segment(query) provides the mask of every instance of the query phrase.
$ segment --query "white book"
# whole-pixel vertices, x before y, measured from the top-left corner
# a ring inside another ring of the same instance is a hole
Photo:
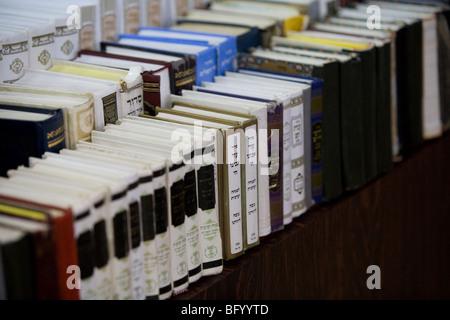
[[[93,246],[91,235],[92,225],[92,215],[90,209],[92,204],[89,200],[83,199],[75,195],[70,196],[66,194],[59,193],[55,198],[55,192],[46,188],[43,186],[38,188],[21,184],[5,179],[0,179],[0,194],[45,204],[49,204],[60,207],[71,207],[74,220],[74,240],[77,244],[78,252],[82,254],[92,252]],[[84,271],[80,276],[81,286],[80,295],[81,299],[86,300],[96,299],[96,295],[95,291],[96,285],[93,275],[93,260],[89,261],[89,256],[78,256],[79,261],[85,264],[79,267]]]
[[[154,139],[145,135],[124,130],[121,126],[111,125],[106,127],[104,133],[114,138],[119,137],[130,141],[134,141],[138,144],[149,145],[154,147],[155,153],[172,158],[173,164],[169,169],[168,178],[168,187],[170,202],[168,202],[168,207],[170,214],[168,219],[170,228],[171,248],[171,265],[173,289],[175,295],[184,291],[188,285],[188,267],[187,262],[186,239],[184,201],[184,184],[183,180],[186,173],[192,170],[192,166],[186,165],[183,161],[183,154],[177,161],[172,155],[173,146],[169,146],[165,144],[156,144]],[[189,156],[192,152],[192,148],[185,150],[185,146],[180,150]]]
[[[56,10],[33,5],[29,5],[21,2],[2,1],[2,14],[7,14],[15,18],[12,19],[20,18],[39,23],[45,23],[50,22],[53,26],[55,52],[54,53],[54,58],[66,60],[71,60],[75,58],[79,49],[79,39],[78,30],[75,28],[69,28],[67,25],[68,15],[65,10],[56,11]]]
[[[157,65],[149,63],[137,62],[132,60],[120,59],[109,57],[104,57],[93,55],[80,53],[79,57],[73,61],[78,62],[89,64],[125,69],[130,69],[130,67],[134,65],[138,65],[142,66],[144,71],[150,71],[154,74],[160,76],[160,91],[161,107],[165,108],[169,108],[171,91],[170,84],[170,79],[169,68],[162,67],[161,65]]]
[[[89,78],[115,82],[119,85],[120,89],[119,93],[118,116],[119,119],[131,115],[138,115],[143,112],[144,107],[143,96],[143,81],[142,77],[143,67],[138,64],[134,64],[125,70],[113,67],[100,66],[71,61],[54,60],[53,65],[48,71],[57,72],[70,75],[75,75]]]
[[[267,105],[263,103],[241,99],[187,90],[183,90],[182,96],[172,96],[172,103],[186,103],[196,105],[200,105],[218,110],[225,111],[238,112],[256,116],[258,120],[258,165],[259,169],[257,173],[258,179],[259,227],[259,237],[267,236],[271,231],[270,223],[269,178],[267,174],[263,174],[264,170],[267,170],[267,164],[260,161],[261,154],[267,154]]]
[[[126,33],[133,34],[137,33],[139,26],[141,25],[140,20],[140,15],[141,7],[140,9],[141,0],[116,0],[116,6],[117,4],[116,12],[118,13],[117,18],[117,33],[120,34]]]
[[[156,240],[156,244],[158,267],[158,278],[159,300],[165,300],[171,297],[173,292],[171,269],[171,252],[170,231],[168,223],[169,215],[168,206],[169,198],[167,177],[171,162],[166,162],[165,170],[153,171],[153,182],[155,198]],[[162,158],[154,153],[155,149],[144,146],[119,138],[107,136],[104,132],[94,131],[92,137],[92,142],[104,146],[119,148],[133,153],[144,154],[150,160],[157,161],[161,161]]]
[[[294,218],[299,216],[312,206],[312,193],[311,170],[312,161],[311,150],[311,116],[311,85],[307,83],[302,83],[288,78],[282,79],[272,78],[267,74],[261,74],[258,76],[242,73],[228,72],[226,76],[244,80],[251,80],[260,85],[274,89],[291,90],[291,101],[293,105],[291,111],[292,121],[291,136],[292,140],[291,149],[291,156],[292,164],[291,169],[292,214]]]
[[[31,21],[25,18],[14,17],[7,15],[0,15],[1,18],[12,22],[8,23],[4,22],[0,23],[0,28],[7,30],[8,29],[24,30],[27,32],[29,40],[28,41],[30,68],[44,70],[48,69],[52,64],[52,60],[56,51],[54,37],[54,24],[49,21],[45,21],[39,22],[31,20]]]
[[[185,159],[184,190],[185,216],[184,220],[186,233],[186,249],[187,263],[189,274],[189,284],[196,281],[202,276],[202,261],[200,255],[200,243],[201,241],[199,233],[198,220],[199,213],[197,191],[197,170],[195,166],[195,159]],[[151,142],[161,151],[166,150],[166,155],[168,151],[172,152],[176,146],[177,142],[169,140],[170,132],[166,130],[162,130],[158,129],[157,131],[150,130],[141,123],[137,123],[132,121],[124,121],[120,126],[116,126],[112,128],[108,127],[108,129],[116,129],[123,130],[124,133],[139,134],[152,137]],[[190,141],[190,134],[185,140]],[[194,150],[193,152],[197,155],[199,153]],[[185,153],[189,154],[188,149]],[[203,156],[200,152],[199,157]],[[157,132],[161,133],[160,136]]]
[[[98,144],[94,143],[80,142],[77,146],[77,151],[88,156],[95,156],[100,158],[107,159],[112,157],[117,160],[126,161],[130,163],[134,163],[143,164],[151,166],[152,176],[140,179],[141,184],[145,184],[145,188],[141,193],[142,218],[143,224],[142,233],[143,237],[146,287],[146,299],[158,299],[159,291],[158,280],[159,282],[156,241],[155,234],[156,230],[155,213],[154,207],[155,203],[154,187],[153,182],[153,172],[164,171],[166,166],[163,160],[152,162],[144,153],[134,153],[130,151]]]
[[[83,93],[37,89],[30,87],[23,87],[15,85],[3,84],[0,87],[0,103],[50,109],[62,109],[64,120],[66,147],[74,149],[77,141],[85,140],[89,140],[93,125],[92,121],[94,113],[94,99],[92,94],[88,93]]]
[[[101,130],[105,123],[110,123],[115,122],[118,118],[118,113],[120,86],[117,82],[86,77],[59,73],[46,70],[34,70],[28,69],[22,77],[14,83],[15,85],[29,87],[39,89],[47,89],[51,86],[53,90],[71,91],[94,94],[94,115],[93,119],[85,118],[86,127],[92,126],[95,130]]]
[[[140,173],[134,168],[125,167],[107,162],[72,156],[75,151],[70,151],[58,154],[52,153],[45,153],[45,159],[67,162],[69,165],[73,164],[74,171],[78,169],[83,172],[90,172],[93,174],[100,174],[96,172],[102,172],[101,174],[109,175],[122,176],[123,179],[127,179],[129,184],[127,195],[128,201],[128,205],[126,219],[126,223],[128,230],[128,246],[130,254],[130,262],[131,290],[131,298],[134,300],[145,300],[144,262],[142,241],[141,236],[141,214],[140,197],[141,187],[139,183]]]
[[[283,164],[281,164],[283,169],[282,183],[283,191],[283,210],[284,224],[290,224],[292,220],[291,179],[291,146],[290,142],[291,112],[291,97],[285,93],[283,94],[276,94],[267,87],[268,91],[262,90],[260,86],[249,83],[242,83],[238,86],[239,81],[224,77],[216,77],[215,83],[202,83],[203,87],[218,90],[226,90],[230,93],[240,94],[254,97],[262,99],[275,100],[281,102],[283,106],[283,136],[281,138],[283,142]],[[273,153],[270,158],[276,158]]]
[[[248,249],[253,246],[259,244],[259,214],[258,181],[258,146],[257,123],[244,127],[244,139],[242,142],[242,147],[241,151],[244,156],[240,163],[244,164],[244,168],[241,168],[242,172],[242,190],[244,224],[243,229],[245,237],[244,239],[245,243],[244,248]],[[198,107],[192,107],[180,104],[175,104],[171,110],[179,111],[202,117],[204,116],[244,123],[252,118],[247,117],[243,117],[238,114],[230,115],[213,110],[197,109]]]
[[[84,227],[76,229],[76,234],[79,241],[84,241],[88,246],[82,252],[87,255],[79,258],[79,262],[87,262],[82,273],[88,275],[81,279],[81,298],[85,300],[97,300],[103,298],[99,296],[98,288],[102,279],[99,277],[100,273],[96,272],[95,267],[96,263],[94,253],[96,252],[95,247],[95,231],[94,226],[101,213],[96,207],[96,204],[104,202],[106,194],[100,191],[95,192],[79,187],[66,185],[62,185],[58,182],[45,180],[35,176],[15,175],[8,180],[13,183],[27,187],[31,189],[44,190],[55,196],[60,200],[67,196],[75,196],[90,203],[89,214],[86,218],[81,219]]]
[[[8,1],[2,0],[2,5],[15,8],[20,7],[35,11],[58,16],[64,15],[66,23],[65,24],[67,29],[72,31],[75,30],[78,39],[77,42],[79,50],[94,50],[99,49],[99,40],[97,37],[96,6],[89,0],[83,0],[75,2],[68,0],[61,0],[57,1],[47,0],[41,0],[38,7],[33,0],[19,0],[12,4],[8,4]]]
[[[140,0],[140,26],[162,27],[166,27],[171,25],[169,14],[169,1],[165,0]]]
[[[130,225],[131,249],[136,252],[136,261],[132,267],[139,275],[133,278],[138,281],[143,272],[146,285],[148,281],[153,281],[158,270],[153,270],[155,266],[150,270],[147,269],[144,261],[147,254],[152,254],[156,259],[155,252],[148,252],[143,242],[144,216],[144,205],[143,203],[148,195],[153,195],[152,170],[148,163],[133,161],[129,159],[124,159],[112,154],[88,152],[81,152],[78,150],[60,150],[60,154],[76,159],[84,160],[95,165],[107,165],[115,168],[132,169],[139,172],[139,184],[137,188],[139,189],[139,202],[134,202],[130,209]],[[143,298],[137,290],[132,297],[136,300]],[[153,272],[153,278],[147,279],[146,276],[147,272]],[[148,297],[147,292],[145,292],[145,297]],[[137,260],[142,256],[141,260]]]
[[[243,132],[235,130],[235,125],[227,125],[215,122],[202,120],[201,125],[208,128],[217,129],[217,144],[215,148],[217,155],[219,186],[219,194],[223,193],[227,196],[218,197],[220,211],[219,212],[221,230],[223,239],[222,243],[223,247],[223,255],[225,260],[232,259],[243,254],[244,250],[243,223],[243,213],[246,209],[242,200],[242,182],[241,167],[242,161]],[[173,121],[180,123],[195,125],[199,123],[199,119],[194,118],[188,114],[182,113],[177,115],[161,109],[156,116],[159,119]]]
[[[20,79],[24,74],[24,70],[29,67],[30,64],[29,59],[28,36],[27,32],[23,30],[11,29],[8,30],[0,29],[0,42],[2,45],[2,59],[0,62],[0,76],[3,82],[10,83]]]
[[[102,178],[88,174],[84,174],[60,167],[56,167],[45,161],[39,161],[32,160],[32,168],[22,166],[17,169],[20,171],[30,171],[35,174],[48,177],[54,179],[61,179],[67,183],[81,183],[84,188],[93,190],[100,189],[107,191],[108,195],[106,203],[106,215],[103,219],[106,225],[106,229],[108,253],[108,261],[103,265],[99,265],[97,269],[101,275],[102,279],[99,284],[98,290],[100,298],[102,296],[108,298],[118,299],[121,297],[130,296],[126,288],[127,284],[123,282],[123,276],[115,276],[123,267],[123,261],[117,260],[115,256],[114,229],[111,220],[123,211],[123,207],[127,205],[126,192],[128,185],[126,182]],[[103,226],[102,219],[96,222]],[[11,171],[7,173],[13,175],[15,171]],[[124,286],[126,290],[123,292]]]
[[[197,196],[198,202],[197,224],[199,228],[200,238],[200,251],[202,267],[201,275],[206,276],[218,274],[222,272],[223,266],[222,242],[219,225],[219,209],[218,190],[217,163],[217,143],[216,130],[203,128],[203,130],[200,134],[195,126],[181,124],[158,120],[153,118],[133,117],[129,117],[120,121],[122,126],[134,125],[135,126],[139,125],[143,132],[150,132],[154,135],[159,135],[167,137],[174,132],[183,132],[187,130],[190,137],[194,138],[194,142],[196,147],[195,156],[193,163],[196,170],[198,190]],[[200,147],[196,144],[200,141],[196,139],[203,139]],[[201,154],[197,148],[201,148],[202,152]],[[189,281],[193,281],[192,276]]]
[[[112,196],[111,200],[117,200],[121,199],[122,201],[113,203],[117,206],[112,208],[114,213],[108,221],[108,226],[110,238],[111,252],[114,252],[113,259],[113,270],[114,284],[116,293],[115,298],[121,300],[132,299],[131,264],[131,254],[128,235],[128,228],[129,206],[133,203],[132,198],[135,195],[129,193],[128,188],[138,179],[137,175],[132,175],[125,173],[118,174],[116,170],[95,167],[61,158],[56,158],[52,156],[45,159],[30,158],[30,166],[33,167],[40,164],[51,166],[53,169],[58,168],[73,172],[80,176],[85,175],[116,181],[119,183],[124,183],[128,186],[126,190],[120,194],[116,194]]]
[[[96,35],[95,35],[97,50],[100,41],[116,41],[118,34],[118,14],[117,10],[116,1],[106,0],[83,0],[84,3],[94,5],[95,7],[95,22],[96,24],[95,29]]]
[[[114,296],[114,288],[112,284],[112,274],[111,253],[108,247],[108,237],[106,227],[106,222],[108,218],[109,212],[110,195],[109,190],[104,184],[91,180],[86,183],[82,178],[75,180],[65,178],[60,175],[55,176],[36,170],[21,165],[17,170],[8,170],[8,176],[12,181],[18,177],[34,178],[38,180],[56,184],[58,186],[70,186],[80,188],[93,194],[98,193],[103,195],[99,201],[95,202],[92,208],[93,224],[93,231],[95,239],[95,256],[96,260],[94,274],[96,285],[96,296],[98,300],[112,300]]]
[[[218,81],[230,84],[243,87],[245,86],[251,90],[263,90],[266,92],[274,92],[280,100],[285,94],[289,95],[290,101],[285,105],[284,118],[283,134],[284,158],[283,182],[285,194],[284,196],[285,224],[291,223],[293,218],[305,213],[307,208],[305,200],[305,158],[304,138],[305,134],[304,99],[302,85],[289,83],[289,82],[282,83],[259,78],[253,78],[237,73],[227,72],[226,77]]]

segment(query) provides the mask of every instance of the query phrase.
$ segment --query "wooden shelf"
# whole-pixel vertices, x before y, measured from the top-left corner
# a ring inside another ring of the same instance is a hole
[[[225,262],[223,273],[217,276],[203,277],[186,292],[171,299],[175,300],[196,299],[263,300],[322,299],[450,299],[450,133],[446,133],[442,138],[427,142],[414,154],[397,165],[390,171],[356,192],[350,193],[336,202],[315,207],[283,230],[262,239],[260,245],[235,260]],[[369,290],[366,285],[369,265],[378,265],[381,270],[381,290]]]

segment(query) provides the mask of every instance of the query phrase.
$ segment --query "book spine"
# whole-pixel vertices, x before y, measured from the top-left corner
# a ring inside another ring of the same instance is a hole
[[[202,274],[202,266],[200,252],[200,237],[198,223],[199,216],[197,192],[197,174],[194,166],[191,167],[187,166],[184,178],[185,221],[186,241],[186,250],[187,264],[189,279],[189,283],[192,283],[198,280]],[[190,159],[192,161],[196,161],[195,157],[196,153],[201,154],[202,150],[197,151],[199,152],[194,152],[194,158]]]
[[[140,199],[141,197],[141,187],[138,181],[129,186],[127,194],[129,207],[127,219],[129,231],[128,233],[129,237],[130,256],[131,288],[132,300],[145,300],[145,286],[144,263],[144,248],[142,244],[142,215],[140,211],[141,207]]]
[[[77,246],[78,258],[81,275],[81,284],[80,299],[85,300],[97,300],[97,284],[96,279],[94,276],[94,268],[95,264],[94,255],[94,239],[92,225],[93,227],[92,218],[92,214],[89,209],[88,211],[79,213],[74,215],[74,221],[75,237]]]
[[[62,149],[66,148],[65,131],[64,119],[62,110],[58,109],[57,113],[52,117],[46,121],[42,122],[40,126],[40,130],[42,130],[44,144],[43,148],[44,152],[52,152],[57,153]]]
[[[314,204],[312,192],[312,146],[311,123],[311,109],[312,91],[313,83],[308,88],[304,88],[303,93],[303,112],[304,134],[303,138],[304,154],[304,182],[305,204],[307,209],[311,208]]]
[[[107,233],[113,236],[109,241],[109,246],[110,250],[113,254],[113,280],[115,292],[114,298],[118,300],[131,300],[131,276],[130,269],[131,265],[130,258],[130,254],[128,220],[129,211],[126,189],[122,192],[112,195],[111,200],[111,211],[112,215],[108,222],[110,231]]]
[[[305,136],[305,123],[303,94],[293,98],[291,102],[293,106],[291,109],[291,130],[290,128],[291,136],[291,185],[290,187],[292,203],[292,216],[295,218],[306,212],[305,191],[306,184],[305,181],[305,152],[304,148]]]
[[[2,246],[0,246],[0,300],[7,300],[6,287],[5,276],[3,262]]]
[[[217,75],[225,75],[225,71],[235,71],[237,68],[237,53],[236,42],[235,38],[230,37],[219,46],[218,52],[218,56],[217,61],[218,59]]]
[[[111,253],[108,248],[108,238],[112,235],[108,235],[107,227],[108,211],[109,204],[108,206],[109,199],[104,199],[94,204],[92,211],[94,221],[93,230],[95,247],[94,245],[94,254],[95,264],[94,277],[96,278],[97,288],[97,298],[100,300],[112,300],[114,297],[114,287],[112,282],[113,276]]]
[[[321,85],[317,87],[313,87],[311,94],[311,121],[310,132],[311,140],[312,166],[311,170],[312,174],[312,197],[315,204],[320,204],[323,200],[323,181],[324,177],[323,172],[323,150],[322,152],[323,144],[322,142],[323,138],[323,90]]]
[[[202,165],[197,166],[197,187],[199,214],[200,241],[202,268],[202,275],[207,276],[217,274],[223,271],[223,264],[222,241],[219,222],[219,202],[218,183],[217,138],[211,147],[206,147],[202,154],[203,158]],[[208,158],[212,161],[207,161]]]
[[[155,209],[153,177],[148,177],[145,179],[141,179],[141,184],[145,185],[146,192],[142,193],[141,194],[142,228],[144,252],[144,261],[145,279],[146,285],[145,290],[146,300],[158,300],[159,296],[158,275],[158,266],[156,246],[156,232]]]
[[[170,192],[170,196],[169,209],[170,213],[169,217],[171,249],[170,258],[171,256],[171,268],[173,292],[175,295],[181,293],[187,288],[189,279],[187,262],[186,249],[185,211],[184,177],[186,168],[183,162],[180,164],[174,164],[169,171],[168,183]]]
[[[245,158],[243,162],[245,165],[242,169],[245,173],[245,215],[246,213],[245,222],[246,227],[245,230],[245,242],[244,251],[254,247],[260,243],[259,236],[259,216],[258,181],[258,145],[257,124],[253,124],[245,128]]]
[[[41,300],[56,300],[60,299],[58,283],[55,279],[55,274],[57,274],[56,259],[54,247],[54,240],[51,232],[37,232],[32,234],[33,250],[33,260],[36,284],[36,299]]]
[[[291,132],[292,121],[291,112],[292,107],[291,100],[283,105],[283,133],[282,137],[283,145],[282,149],[283,155],[283,173],[282,178],[283,200],[283,221],[284,225],[289,225],[292,221],[292,206],[291,175],[292,171],[291,164],[291,147],[292,149]]]
[[[120,117],[125,118],[129,116],[137,116],[144,112],[144,85],[141,74],[140,72],[136,72],[137,70],[130,70],[130,74],[131,74],[129,83],[127,80],[121,81],[120,96],[119,98],[121,107],[120,108]]]
[[[323,79],[322,92],[323,101],[322,108],[322,134],[321,139],[322,149],[321,147],[323,165],[322,169],[323,175],[323,201],[330,201],[339,197],[343,192],[342,170],[341,129],[340,99],[339,98],[340,93],[339,88],[339,74],[337,62],[332,69],[325,70],[324,68],[314,68],[312,76]]]
[[[365,93],[362,99],[362,107],[363,133],[364,141],[363,139],[364,161],[364,182],[371,181],[377,174],[377,154],[378,154],[376,138],[376,115],[377,109],[381,106],[376,104],[377,100],[377,92],[376,81],[377,77],[376,68],[376,52],[374,49],[364,53],[364,57],[362,60],[363,67],[362,74],[363,79],[365,79],[364,86]],[[354,87],[348,91],[354,94]]]
[[[80,290],[74,289],[69,289],[67,285],[67,278],[68,276],[67,271],[70,266],[78,266],[79,264],[77,252],[73,222],[74,218],[71,210],[68,210],[64,216],[53,218],[52,223],[56,248],[55,249],[57,258],[58,278],[59,291],[62,300],[80,300]]]
[[[392,144],[392,134],[391,125],[392,121],[391,116],[391,102],[390,98],[391,82],[390,72],[391,68],[390,49],[391,44],[387,43],[382,47],[377,50],[377,68],[378,72],[377,83],[377,88],[379,88],[379,93],[377,97],[376,129],[377,153],[377,170],[378,174],[385,173],[393,167]]]
[[[152,173],[154,174],[155,215],[156,229],[156,244],[157,252],[159,288],[159,299],[162,300],[168,299],[172,294],[171,257],[171,249],[169,225],[168,206],[169,201],[168,197],[166,175],[166,169]]]
[[[196,83],[196,61],[194,57],[190,57],[182,62],[172,62],[173,77],[174,89],[175,90],[174,94],[181,96],[182,90],[191,90]]]
[[[95,121],[94,119],[95,126],[95,130],[99,131],[103,131],[106,124],[115,124],[120,117],[120,92],[112,91],[102,95],[95,94],[94,108],[95,112]]]
[[[84,5],[80,7],[81,13],[81,19],[80,23],[82,28],[78,31],[79,39],[79,46],[80,50],[99,50],[98,45],[100,42],[97,31],[96,17],[95,13],[96,7],[95,5]]]
[[[148,72],[144,72],[143,77],[144,85],[143,89],[144,101],[144,114],[154,116],[156,115],[156,107],[161,107],[161,86],[160,84],[161,80],[159,75],[151,74],[153,73],[146,71]]]
[[[28,41],[22,41],[24,42],[10,43],[6,43],[6,42],[2,44],[2,59],[0,65],[1,68],[0,71],[2,75],[3,82],[12,83],[17,80],[21,78],[24,74],[25,69],[29,68],[30,64],[29,59],[28,45]]]
[[[31,37],[30,42],[30,46],[29,50],[30,56],[30,68],[38,70],[45,70],[49,69],[52,65],[52,59],[54,58],[54,54],[56,50],[55,46],[54,33],[49,33],[51,34],[38,35]]]
[[[281,104],[277,104],[274,108],[268,111],[268,128],[269,132],[268,141],[269,163],[269,185],[270,203],[271,225],[271,232],[282,230],[284,226],[283,219],[283,179],[282,181],[283,173],[283,107]]]
[[[241,160],[241,132],[237,132],[232,134],[226,134],[225,139],[225,148],[226,162],[224,166],[225,171],[223,176],[227,179],[226,190],[226,202],[229,206],[225,206],[224,215],[225,213],[224,226],[224,237],[225,241],[224,246],[225,250],[225,259],[232,259],[242,254],[244,249],[242,209],[242,190],[241,181],[242,177],[240,160]]]
[[[60,26],[56,26],[55,29],[54,39],[55,43],[55,49],[54,58],[60,60],[65,60],[70,61],[76,58],[77,54],[79,50],[79,37],[77,29],[73,28],[74,29],[69,29],[65,24]]]
[[[32,240],[30,235],[25,233],[20,238],[13,242],[2,244],[3,265],[5,276],[6,293],[9,300],[36,300],[36,292],[33,268],[34,266],[32,256]]]
[[[369,132],[373,129],[369,122],[371,121],[370,112],[371,107],[367,107],[367,105],[372,105],[373,101],[368,100],[373,96],[366,91],[372,92],[359,79],[363,79],[364,70],[367,66],[362,65],[362,62],[353,59],[354,63],[350,64],[350,68],[346,69],[342,68],[340,80],[342,93],[340,102],[341,110],[340,109],[341,117],[340,121],[341,125],[341,152],[344,183],[346,190],[354,190],[361,187],[367,181],[365,171],[367,162],[370,162],[368,153],[365,147],[368,142]],[[327,176],[324,177],[326,182]],[[363,57],[360,61],[364,61]],[[326,118],[323,122],[326,123]],[[367,80],[371,83],[371,80]]]
[[[117,22],[117,7],[113,1],[101,0],[100,7],[100,29],[101,35],[100,37],[101,41],[115,41],[117,38],[117,29],[118,31]]]
[[[75,149],[77,141],[90,141],[91,137],[91,133],[94,128],[97,124],[94,113],[95,105],[94,99],[87,104],[72,111],[67,110],[68,120],[68,128],[64,128],[69,131],[70,142],[66,142],[66,147],[71,149]],[[110,103],[108,98],[104,97],[103,103]],[[114,103],[116,95],[111,97],[111,102]]]
[[[196,68],[196,85],[201,86],[203,82],[214,82],[214,78],[217,72],[217,56],[216,49],[210,46],[207,50],[201,52],[197,55]]]
[[[448,131],[450,128],[450,30],[449,32],[447,21],[444,13],[438,13],[437,16],[438,40],[439,62],[439,81],[440,85],[441,105],[441,115],[443,126],[444,131]]]

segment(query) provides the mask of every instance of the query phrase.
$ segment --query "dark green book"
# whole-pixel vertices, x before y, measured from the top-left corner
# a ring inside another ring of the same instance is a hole
[[[329,62],[333,61],[338,63],[339,67],[339,90],[341,138],[341,149],[343,172],[343,183],[346,190],[354,190],[359,188],[365,184],[369,179],[367,176],[367,169],[368,165],[375,166],[376,162],[376,157],[373,152],[369,153],[366,146],[370,145],[372,150],[375,143],[372,141],[367,141],[366,133],[370,131],[370,137],[374,136],[374,126],[369,127],[365,120],[368,118],[364,109],[364,96],[362,61],[357,55],[345,52],[341,52],[328,46],[321,46],[301,41],[273,37],[273,50],[288,53],[315,58],[324,59]]]
[[[0,242],[3,265],[6,293],[8,300],[36,300],[36,294],[33,259],[33,250],[31,236],[26,232],[9,228],[8,227],[0,226]]]

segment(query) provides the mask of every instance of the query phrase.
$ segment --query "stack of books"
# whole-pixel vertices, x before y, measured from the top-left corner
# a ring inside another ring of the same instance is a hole
[[[255,249],[272,233],[281,232],[296,219],[316,206],[340,199],[346,192],[358,190],[419,149],[424,141],[438,138],[450,128],[449,66],[450,36],[448,25],[449,6],[444,0],[426,4],[418,0],[356,2],[344,7],[333,1],[105,1],[85,0],[68,12],[70,1],[44,2],[41,10],[30,9],[31,0],[22,0],[11,3],[1,0],[3,17],[15,17],[1,24],[0,142],[1,146],[0,181],[0,299],[168,299],[185,291],[202,277],[221,274],[225,263]],[[75,27],[66,24],[71,11]]]

